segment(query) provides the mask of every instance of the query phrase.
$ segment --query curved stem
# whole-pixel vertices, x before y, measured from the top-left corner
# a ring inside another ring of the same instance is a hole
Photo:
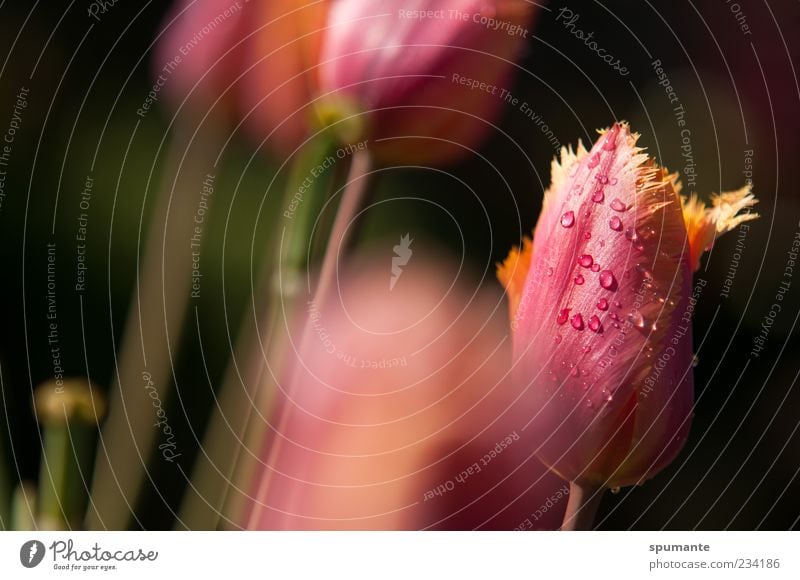
[[[237,486],[250,479],[258,463],[258,457],[249,452],[262,444],[266,427],[256,416],[255,410],[268,415],[272,396],[271,381],[266,380],[265,357],[273,367],[278,367],[283,356],[284,341],[277,329],[285,320],[279,315],[282,311],[292,313],[302,286],[299,281],[308,266],[313,229],[335,180],[332,170],[308,182],[315,168],[330,155],[334,155],[339,143],[331,134],[322,133],[299,151],[294,159],[287,183],[283,208],[287,208],[294,204],[299,191],[303,191],[303,197],[296,210],[284,216],[284,232],[275,243],[277,252],[263,252],[258,284],[251,298],[252,316],[244,316],[233,355],[217,395],[218,405],[213,409],[200,452],[192,472],[191,483],[182,503],[177,529],[201,530],[234,527],[234,521],[244,499]]]
[[[570,490],[569,499],[561,529],[563,531],[578,531],[591,530],[596,516],[597,511],[602,500],[604,489],[598,486],[591,486],[581,485],[574,482],[570,482]]]
[[[313,298],[313,303],[321,310],[324,306],[336,275],[336,263],[340,252],[345,248],[350,224],[362,206],[367,190],[368,175],[371,168],[371,158],[368,151],[359,151],[354,154],[341,202],[338,209],[325,252],[318,282]],[[258,529],[262,511],[273,472],[271,468],[282,447],[283,439],[282,435],[288,418],[288,411],[285,407],[281,412],[275,431],[275,438],[270,448],[263,477],[259,484],[252,510],[247,522],[247,529]],[[305,352],[313,333],[312,322],[309,320],[304,327],[298,352]],[[289,383],[288,393],[294,393],[301,374],[295,367]]]

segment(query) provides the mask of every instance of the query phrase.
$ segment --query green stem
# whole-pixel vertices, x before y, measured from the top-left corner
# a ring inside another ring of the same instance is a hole
[[[346,246],[348,233],[351,224],[362,207],[366,195],[371,167],[371,157],[369,152],[365,150],[354,154],[344,191],[325,252],[317,286],[314,296],[313,302],[319,309],[323,309],[336,277],[336,265],[339,254]],[[257,490],[253,509],[249,515],[247,529],[256,529],[260,523],[262,510],[272,477],[272,470],[268,468],[264,471]],[[312,339],[313,332],[310,319],[304,327],[299,349],[300,353],[307,351],[309,341]],[[270,448],[266,465],[272,466],[281,449],[283,439],[279,437],[275,439]],[[289,383],[288,392],[292,393],[297,389],[301,374],[295,365]],[[277,432],[282,432],[289,417],[285,411],[278,420]]]
[[[170,142],[146,237],[137,284],[132,293],[131,302],[117,359],[116,375],[109,390],[109,414],[97,452],[92,490],[93,503],[86,515],[86,529],[124,530],[129,526],[145,478],[147,465],[156,450],[155,442],[159,431],[154,425],[158,419],[154,413],[153,401],[156,397],[166,405],[173,381],[173,354],[177,351],[191,293],[193,258],[192,237],[195,232],[194,218],[200,201],[200,193],[218,155],[219,129],[214,119],[209,117],[197,127],[182,123]]]
[[[37,388],[35,396],[37,418],[43,426],[43,446],[39,479],[38,524],[41,529],[51,530],[80,529],[88,497],[87,481],[95,446],[95,440],[99,418],[104,414],[105,407],[102,395],[85,380],[71,379],[61,384],[52,381]]]
[[[605,490],[599,487],[581,485],[574,482],[570,482],[570,491],[568,503],[561,528],[562,531],[580,531],[591,530],[600,504]]]
[[[253,300],[252,316],[245,316],[232,359],[218,393],[218,406],[213,410],[201,450],[192,473],[192,484],[183,501],[178,527],[196,530],[217,529],[223,517],[230,528],[240,505],[241,494],[230,486],[248,482],[257,458],[250,450],[257,449],[263,439],[264,425],[255,410],[266,416],[271,405],[272,383],[263,363],[268,359],[275,374],[282,358],[286,337],[279,329],[288,326],[308,264],[313,230],[335,177],[333,168],[318,176],[313,173],[325,159],[335,154],[338,142],[331,131],[324,131],[296,154],[287,183],[284,202],[280,212],[284,228],[275,243],[276,253],[264,252],[260,278]],[[289,210],[297,202],[296,209]]]
[[[11,516],[10,529],[20,531],[31,531],[37,529],[36,517],[37,491],[34,485],[30,483],[24,482],[17,486],[12,497],[11,508]]]

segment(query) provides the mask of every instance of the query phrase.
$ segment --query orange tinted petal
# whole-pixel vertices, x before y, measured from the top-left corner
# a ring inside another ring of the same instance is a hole
[[[732,230],[742,223],[758,218],[759,214],[750,212],[750,208],[759,202],[751,192],[751,185],[746,185],[738,190],[711,196],[711,207],[708,207],[694,194],[688,198],[682,198],[683,214],[686,226],[690,248],[690,260],[693,271],[698,271],[702,254],[709,250],[718,236]]]
[[[509,300],[509,310],[510,318],[513,319],[521,298],[526,277],[530,266],[533,248],[532,240],[526,236],[523,239],[521,248],[516,246],[512,248],[504,262],[498,265],[497,274],[498,279],[506,290]]]

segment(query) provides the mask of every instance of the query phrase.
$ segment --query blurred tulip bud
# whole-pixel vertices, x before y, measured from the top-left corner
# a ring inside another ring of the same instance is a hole
[[[611,488],[642,483],[668,465],[684,445],[690,426],[693,392],[692,313],[706,281],[692,285],[692,272],[716,236],[758,216],[748,210],[756,201],[747,188],[713,197],[710,209],[695,198],[681,200],[676,175],[670,175],[636,146],[638,134],[631,134],[626,124],[614,124],[588,152],[579,144],[576,152],[564,149],[552,166],[552,184],[545,197],[532,243],[512,252],[497,274],[508,290],[511,305],[516,379],[530,390],[527,402],[541,460],[559,475],[582,486]]]
[[[268,0],[184,0],[177,3],[164,22],[165,31],[157,47],[154,66],[156,100],[163,89],[175,108],[186,100],[191,111],[204,115],[214,107],[220,107],[224,114],[237,120],[243,117],[247,130],[274,151],[290,153],[300,144],[307,134],[314,115],[312,107],[317,62],[328,1]]]
[[[531,441],[513,401],[521,395],[507,378],[509,356],[497,298],[464,287],[442,260],[425,263],[418,246],[393,285],[391,263],[385,260],[356,264],[341,277],[339,294],[326,307],[308,303],[306,309],[311,335],[294,359],[297,375],[294,391],[284,381],[276,411],[270,418],[272,426],[262,456],[264,464],[252,488],[253,501],[246,510],[244,526],[259,529],[557,529],[564,512],[566,485],[533,458]]]
[[[520,0],[339,0],[331,5],[320,64],[320,89],[329,109],[346,102],[345,110],[355,109],[367,116],[365,133],[375,142],[370,144],[378,160],[391,164],[447,162],[464,155],[488,133],[504,100],[515,61],[526,41],[535,4]]]

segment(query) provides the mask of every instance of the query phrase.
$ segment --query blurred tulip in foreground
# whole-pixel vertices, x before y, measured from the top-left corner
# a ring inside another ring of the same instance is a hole
[[[464,529],[558,528],[566,503],[566,484],[550,473],[532,456],[530,441],[514,402],[519,395],[507,375],[507,342],[496,298],[466,290],[441,263],[427,264],[417,255],[406,265],[392,290],[390,261],[356,264],[341,278],[340,293],[325,306],[306,304],[306,315],[310,318],[311,340],[294,358],[300,377],[293,392],[282,391],[276,412],[267,419],[281,432],[270,431],[262,456],[264,464],[251,490],[253,499],[246,511],[243,526],[259,529]]]
[[[517,59],[528,38],[528,29],[536,4],[519,0],[340,0],[331,5],[320,65],[320,90],[331,102],[344,101],[357,112],[366,114],[366,135],[379,142],[373,143],[378,160],[391,163],[428,163],[445,162],[466,154],[488,132],[496,118]]]
[[[669,464],[684,445],[689,429],[693,399],[691,321],[695,303],[707,282],[692,283],[692,272],[698,268],[701,254],[710,247],[714,237],[758,216],[748,210],[756,201],[747,188],[713,197],[710,209],[694,197],[681,200],[676,175],[670,175],[636,146],[638,134],[631,134],[626,124],[617,124],[603,133],[592,149],[562,150],[561,159],[553,162],[551,187],[547,190],[532,243],[528,239],[522,251],[514,250],[497,272],[508,293],[511,306],[516,380],[530,389],[526,401],[541,460],[560,476],[587,488],[608,488],[643,483]]]

